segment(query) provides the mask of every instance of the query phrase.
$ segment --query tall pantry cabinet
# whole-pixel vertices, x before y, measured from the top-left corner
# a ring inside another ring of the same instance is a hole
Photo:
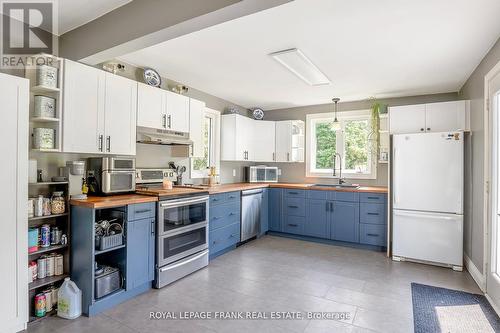
[[[15,332],[25,329],[28,318],[28,256],[27,252],[28,244],[27,236],[28,220],[27,212],[28,184],[28,149],[29,99],[29,80],[0,73],[0,99],[2,103],[2,120],[0,124],[0,130],[3,138],[0,142],[0,149],[4,163],[0,175],[0,207],[2,211],[2,223],[0,223],[0,233],[3,237],[0,243],[0,286],[2,286],[2,302],[0,302],[0,332]]]

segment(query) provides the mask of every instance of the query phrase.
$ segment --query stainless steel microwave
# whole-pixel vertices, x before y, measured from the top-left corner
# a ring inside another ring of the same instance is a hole
[[[98,157],[94,158],[89,158],[87,168],[87,180],[89,187],[89,192],[93,194],[102,195],[131,192],[135,191],[136,185],[135,162],[135,158],[119,157]]]
[[[254,183],[263,182],[278,182],[278,167],[258,166],[249,166],[245,168],[245,178],[246,182]]]

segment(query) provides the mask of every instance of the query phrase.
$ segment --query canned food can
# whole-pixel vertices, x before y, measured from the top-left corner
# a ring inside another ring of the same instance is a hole
[[[46,315],[46,297],[44,293],[40,293],[36,295],[34,300],[35,304],[35,316],[38,317],[42,317]]]
[[[45,224],[43,225],[42,225],[40,230],[41,238],[41,247],[49,247],[50,245],[50,226],[49,224]]]
[[[45,306],[46,312],[48,312],[52,311],[53,307],[52,298],[52,291],[53,290],[49,289],[42,292],[44,293],[46,299],[45,302]]]
[[[51,296],[52,302],[52,306],[55,307],[57,306],[58,298],[58,292],[59,288],[53,287],[52,288],[52,298]]]
[[[54,276],[55,272],[55,257],[54,255],[50,255],[47,257],[46,268],[46,275],[47,277],[52,276]]]
[[[37,85],[54,88],[57,88],[58,79],[57,77],[58,69],[54,67],[45,65],[40,65],[42,66],[38,66],[36,79]]]
[[[38,95],[34,95],[34,107],[33,114],[35,117],[48,118],[55,118],[56,116],[56,108],[55,99],[50,97]]]
[[[47,267],[47,260],[46,256],[41,256],[37,261],[37,267],[38,279],[41,279],[46,277]]]
[[[62,231],[56,226],[51,229],[51,244],[54,245],[60,244],[61,241]]]
[[[64,266],[63,261],[63,255],[59,254],[58,253],[55,257],[55,276],[62,275],[64,271],[63,266]]]
[[[37,280],[38,273],[37,270],[37,263],[35,261],[31,261],[29,265],[29,270],[30,280],[31,282]]]

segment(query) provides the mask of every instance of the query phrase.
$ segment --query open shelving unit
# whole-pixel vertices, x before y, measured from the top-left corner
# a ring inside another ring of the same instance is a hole
[[[30,283],[28,287],[29,291],[28,295],[29,299],[29,325],[31,325],[53,315],[57,312],[55,308],[43,317],[36,317],[34,314],[34,299],[35,295],[53,286],[58,288],[66,277],[70,277],[70,240],[71,238],[69,206],[69,186],[68,182],[40,182],[38,183],[29,183],[28,190],[29,197],[35,197],[42,194],[46,197],[50,197],[53,191],[63,191],[65,195],[65,213],[28,218],[28,224],[29,228],[38,228],[44,224],[48,224],[52,226],[58,226],[67,237],[67,243],[52,245],[48,247],[39,247],[38,250],[28,254],[28,262],[35,261],[40,257],[52,253],[63,254],[63,274],[59,275],[49,276],[41,279],[37,279]]]
[[[26,66],[25,71],[25,77],[30,80],[30,102],[29,106],[30,112],[30,124],[29,128],[30,132],[30,146],[32,151],[49,153],[54,152],[61,152],[62,148],[62,88],[61,90],[63,79],[63,59],[52,55],[43,54],[36,57],[46,58],[45,64],[51,64],[49,65],[58,69],[57,78],[57,87],[54,87],[39,85],[37,81],[37,73],[40,68],[38,65]],[[49,128],[55,130],[54,147],[49,149],[33,148],[33,128]],[[49,97],[55,99],[55,117],[40,117],[34,116],[34,100],[37,95]]]

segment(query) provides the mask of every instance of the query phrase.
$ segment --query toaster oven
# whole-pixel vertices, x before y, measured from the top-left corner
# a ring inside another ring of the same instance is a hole
[[[258,166],[249,166],[245,168],[245,182],[255,183],[266,182],[270,183],[274,182],[278,182],[278,167]]]

